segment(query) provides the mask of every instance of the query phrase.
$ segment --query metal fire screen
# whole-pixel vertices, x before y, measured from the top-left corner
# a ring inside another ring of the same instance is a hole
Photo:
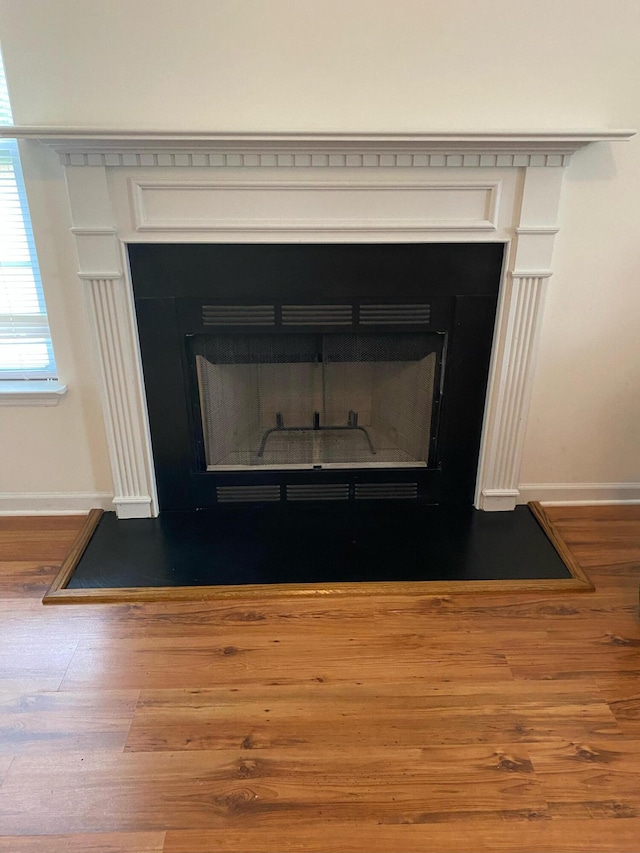
[[[438,335],[428,334],[314,334],[198,335],[193,340],[196,363],[207,471],[262,469],[354,467],[426,467],[429,458],[438,357]]]

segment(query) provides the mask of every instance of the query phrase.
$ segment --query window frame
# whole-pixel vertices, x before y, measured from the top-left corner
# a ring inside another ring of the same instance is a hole
[[[17,140],[12,138],[0,138],[0,153],[6,153],[12,172],[16,187],[21,219],[28,253],[28,260],[20,261],[7,261],[0,258],[0,267],[7,270],[29,269],[32,273],[35,300],[34,304],[38,309],[38,313],[26,314],[15,314],[16,324],[19,328],[20,319],[24,318],[24,326],[32,328],[34,334],[40,329],[48,359],[45,367],[5,368],[0,362],[0,381],[15,381],[54,380],[58,378],[41,278],[32,225]],[[10,313],[0,316],[5,318],[4,323],[0,318],[0,328],[10,328],[14,314]],[[11,340],[8,336],[6,340],[9,345]],[[15,215],[14,222],[19,218]]]
[[[40,332],[47,354],[47,366],[17,368],[0,366],[0,405],[56,405],[67,389],[59,380],[54,353],[32,223],[27,197],[18,141],[12,137],[0,137],[0,153],[3,161],[7,166],[7,182],[14,181],[19,207],[19,217],[17,211],[8,218],[16,223],[21,220],[29,260],[0,260],[0,267],[7,270],[27,269],[31,271],[35,293],[34,307],[38,308],[37,312],[21,314],[11,312],[1,315],[4,319],[0,324],[6,335],[4,341],[10,346],[13,339],[10,332],[13,322],[19,328],[21,320],[34,337],[40,338]],[[11,128],[12,116],[2,57],[0,52],[0,125]]]

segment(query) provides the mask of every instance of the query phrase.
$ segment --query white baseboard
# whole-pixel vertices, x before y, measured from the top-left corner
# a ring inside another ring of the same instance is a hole
[[[476,505],[478,509],[486,511],[512,511],[515,507],[519,494],[518,490],[512,489],[510,490],[506,489],[483,489],[480,494],[479,501]]]
[[[152,498],[149,496],[141,496],[134,498],[115,497],[113,501],[117,515],[119,519],[132,519],[149,518],[153,517],[152,508]]]
[[[640,504],[640,483],[539,483],[520,485],[517,504],[525,504],[531,501],[539,501],[548,505]],[[41,515],[67,515],[87,513],[90,509],[99,508],[109,511],[114,511],[113,495],[106,492],[91,493],[83,492],[74,493],[62,492],[38,493],[0,493],[0,516]]]
[[[83,514],[94,508],[113,510],[113,495],[105,492],[95,493],[78,492],[26,493],[6,493],[0,493],[0,516],[43,515],[62,515]]]
[[[523,484],[519,486],[519,504],[535,501],[551,505],[579,505],[636,504],[640,503],[640,483],[630,483],[549,483]]]

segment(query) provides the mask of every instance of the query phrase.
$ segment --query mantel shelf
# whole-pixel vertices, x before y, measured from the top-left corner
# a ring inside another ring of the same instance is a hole
[[[279,132],[228,132],[151,130],[41,126],[10,126],[0,128],[0,136],[34,139],[57,150],[64,165],[96,165],[119,166],[152,165],[258,165],[471,166],[480,165],[489,166],[566,165],[571,154],[590,143],[628,140],[635,135],[635,130],[617,129],[580,129],[445,131],[395,133]],[[376,157],[385,157],[384,162],[375,162]],[[159,158],[171,156],[171,163]],[[338,161],[351,156],[352,162]],[[227,163],[226,157],[240,159]],[[315,162],[308,161],[310,156],[316,156]],[[481,163],[479,157],[490,158]],[[272,159],[281,156],[282,162]]]

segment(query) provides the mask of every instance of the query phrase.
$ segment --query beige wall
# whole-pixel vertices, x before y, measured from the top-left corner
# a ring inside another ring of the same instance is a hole
[[[623,146],[592,146],[575,155],[566,177],[561,214],[562,229],[557,239],[553,262],[556,273],[550,281],[521,478],[521,483],[640,483],[640,146],[636,140]],[[640,128],[639,96],[635,92],[636,109],[630,109],[627,123]]]
[[[81,497],[78,493],[112,492],[105,435],[95,377],[94,364],[82,287],[76,276],[78,266],[73,241],[69,232],[70,220],[64,178],[57,155],[38,146],[21,144],[21,154],[59,374],[69,389],[57,407],[0,407],[0,494],[9,493],[12,497],[0,501],[0,511],[10,510],[13,505],[20,509],[23,503],[12,499],[18,493],[48,493],[51,501],[37,500],[31,505],[39,510],[51,507],[82,508],[95,503],[94,499]],[[59,494],[72,493],[76,498],[61,504]]]
[[[640,4],[634,0],[450,0],[446,3],[429,0],[184,0],[180,3],[157,0],[0,0],[0,33],[16,123],[208,130],[404,130],[581,127],[640,127],[640,88],[637,81],[640,50]],[[522,483],[640,483],[640,319],[640,141],[614,145],[594,145],[575,155],[567,172],[553,278],[551,282],[522,471]],[[0,488],[9,492],[102,492],[111,489],[108,461],[92,367],[84,309],[64,199],[63,176],[54,156],[34,143],[25,147],[25,169],[60,375],[71,389],[56,409],[1,409]]]

